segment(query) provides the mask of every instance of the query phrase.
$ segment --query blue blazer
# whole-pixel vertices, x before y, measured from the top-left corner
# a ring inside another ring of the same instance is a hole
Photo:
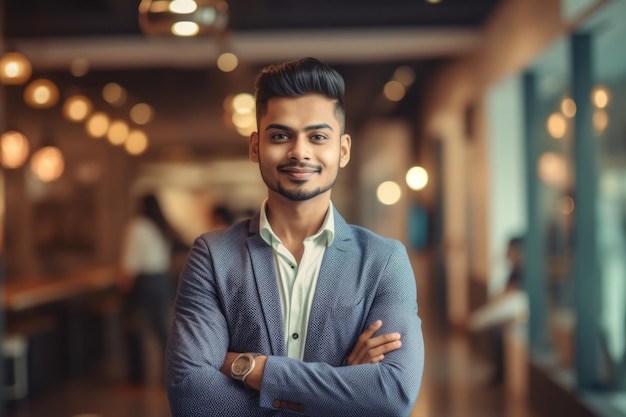
[[[303,361],[286,357],[281,308],[272,251],[259,234],[259,215],[223,230],[202,235],[195,242],[180,278],[173,322],[166,353],[166,384],[173,417],[247,416],[290,416],[297,415],[350,417],[408,416],[419,392],[423,372],[424,350],[421,322],[417,314],[416,288],[413,272],[405,247],[398,241],[381,237],[361,227],[350,225],[335,211],[335,236],[323,259],[309,322]],[[344,365],[360,334],[377,319],[384,321],[380,333],[400,332],[402,347],[386,355],[381,363],[349,366]],[[260,393],[220,373],[227,351],[256,352],[268,355]]]

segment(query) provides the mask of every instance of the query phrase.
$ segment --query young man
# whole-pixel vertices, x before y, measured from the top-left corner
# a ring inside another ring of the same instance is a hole
[[[249,158],[258,165],[269,192],[259,214],[227,229],[205,234],[196,240],[182,273],[166,361],[166,382],[173,417],[202,416],[408,416],[418,393],[423,371],[424,351],[420,320],[417,313],[415,280],[406,250],[400,242],[380,237],[365,229],[347,224],[331,203],[331,191],[339,172],[350,160],[351,137],[344,132],[343,79],[336,71],[311,57],[265,68],[256,79],[257,131],[249,137]]]

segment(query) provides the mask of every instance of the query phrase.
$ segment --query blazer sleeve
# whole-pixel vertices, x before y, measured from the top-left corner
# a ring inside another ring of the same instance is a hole
[[[211,263],[207,258],[209,252],[203,239],[197,239],[189,254],[187,262],[180,279],[172,326],[166,351],[165,368],[166,385],[172,417],[245,416],[267,416],[275,414],[259,408],[259,394],[244,387],[220,372],[228,349],[229,335],[226,320],[222,311]]]
[[[367,306],[366,326],[378,319],[383,320],[383,327],[378,333],[401,332],[402,348],[386,355],[383,361],[376,364],[334,367],[324,362],[303,362],[284,357],[270,356],[266,363],[261,390],[261,406],[268,409],[283,409],[300,414],[314,416],[356,416],[361,417],[388,416],[406,416],[410,413],[420,388],[424,363],[424,345],[420,319],[417,314],[417,298],[414,274],[405,247],[399,242],[394,242],[384,265],[371,305]],[[361,269],[360,274],[372,273]]]

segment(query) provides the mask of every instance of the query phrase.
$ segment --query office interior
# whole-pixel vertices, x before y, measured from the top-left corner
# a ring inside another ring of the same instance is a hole
[[[212,225],[209,214],[215,206],[227,206],[239,220],[258,210],[266,192],[257,167],[247,157],[247,135],[254,124],[233,116],[235,94],[252,92],[254,75],[263,65],[311,54],[346,74],[348,126],[354,141],[352,161],[342,172],[333,192],[333,202],[348,220],[405,243],[414,263],[426,345],[426,373],[412,416],[590,416],[607,417],[626,416],[626,133],[620,117],[626,107],[625,1],[617,0],[578,0],[420,1],[416,12],[401,1],[373,7],[373,2],[298,2],[301,16],[288,19],[286,2],[228,1],[231,18],[225,27],[185,39],[151,33],[145,27],[137,28],[139,2],[96,2],[115,16],[132,6],[133,16],[109,27],[89,18],[77,23],[101,34],[71,37],[69,24],[82,2],[57,2],[66,8],[54,14],[52,3],[32,10],[21,2],[4,0],[1,57],[18,52],[28,58],[33,70],[26,81],[0,83],[1,235],[3,298],[2,417],[77,416],[169,416],[157,359],[145,388],[124,385],[116,274],[122,231],[135,196],[156,192],[168,218],[186,245]],[[509,237],[524,235],[525,263],[523,285],[528,298],[528,314],[506,325],[505,352],[508,372],[503,385],[495,390],[484,383],[490,357],[486,334],[466,330],[467,319],[503,287],[507,272],[504,253]],[[43,79],[53,81],[53,105],[38,103],[32,82]],[[334,9],[338,15],[360,9],[359,19],[342,28],[332,27]],[[71,116],[68,98],[87,97],[83,116]],[[225,51],[238,58],[235,68],[217,66]],[[418,174],[419,186],[406,180],[410,169]],[[112,132],[116,125],[123,133],[118,141]]]

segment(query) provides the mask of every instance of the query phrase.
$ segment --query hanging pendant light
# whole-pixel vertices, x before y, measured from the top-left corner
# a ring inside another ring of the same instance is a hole
[[[59,91],[56,85],[48,79],[41,78],[34,80],[28,84],[24,91],[24,101],[30,106],[34,108],[48,108],[54,106],[57,102],[59,98]]]
[[[58,147],[54,146],[45,146],[35,152],[31,158],[30,165],[30,169],[37,178],[43,182],[51,182],[59,178],[62,174],[64,170],[64,159],[62,154]]]
[[[13,85],[18,85],[23,84],[28,81],[32,74],[32,67],[28,59],[22,54],[15,52],[8,52],[0,57],[0,81],[2,84]]]
[[[30,148],[29,142],[25,135],[17,131],[12,130],[4,133],[0,138],[0,162],[4,168],[12,169],[21,167],[26,161],[28,157]]]
[[[222,34],[226,29],[228,21],[228,3],[223,0],[142,0],[139,6],[139,22],[142,32],[149,36],[177,36],[182,37],[205,36],[212,36]]]
[[[79,122],[83,121],[91,114],[93,109],[93,105],[90,99],[83,95],[72,95],[65,100],[63,107],[63,114],[66,119],[75,122]]]

